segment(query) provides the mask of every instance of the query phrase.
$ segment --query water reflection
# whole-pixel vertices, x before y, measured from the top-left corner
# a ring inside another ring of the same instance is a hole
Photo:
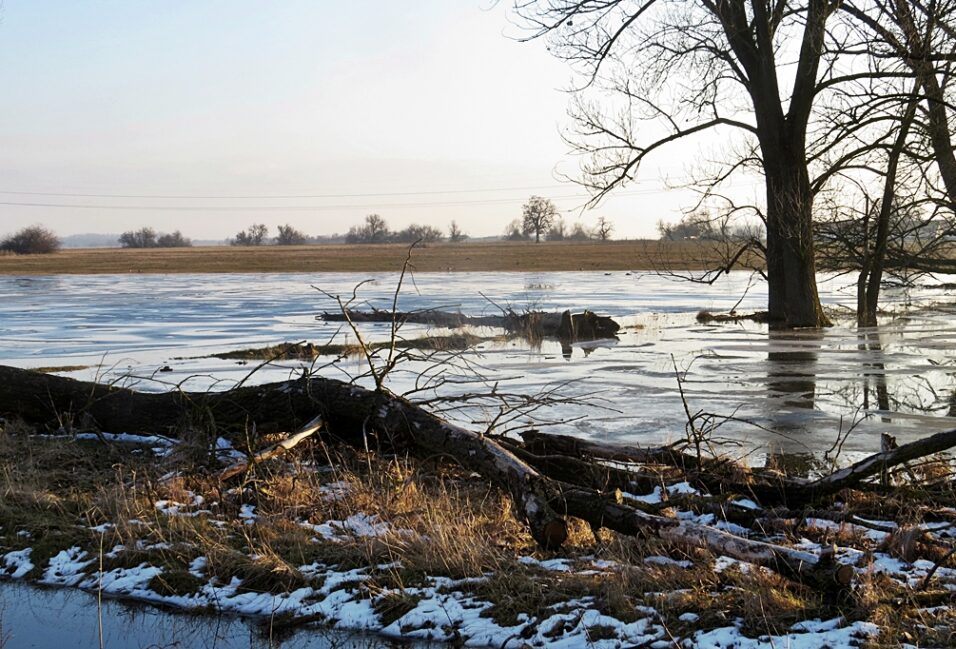
[[[876,327],[858,330],[859,343],[858,349],[865,354],[866,360],[863,364],[863,410],[871,410],[871,393],[875,394],[877,409],[882,413],[881,422],[891,423],[892,419],[886,414],[890,412],[889,393],[887,381],[885,358],[880,332]]]
[[[203,649],[382,649],[398,647],[433,648],[433,643],[408,643],[362,634],[315,628],[300,628],[279,639],[269,631],[268,624],[229,616],[199,615],[166,611],[148,605],[132,604],[106,599],[99,609],[95,595],[74,589],[43,589],[20,582],[0,582],[0,645],[5,649],[52,649],[105,646],[111,649],[141,649],[145,647],[187,647]],[[102,616],[102,642],[99,620]]]
[[[813,410],[815,405],[818,354],[823,342],[823,334],[819,331],[797,333],[781,331],[769,330],[767,334],[770,350],[767,356],[768,367],[767,378],[767,386],[771,404],[780,404],[789,408]]]

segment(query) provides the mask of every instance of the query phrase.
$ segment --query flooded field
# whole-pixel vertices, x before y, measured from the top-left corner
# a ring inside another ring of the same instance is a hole
[[[483,342],[475,349],[454,356],[452,367],[412,360],[392,373],[389,384],[396,393],[422,386],[422,375],[444,381],[437,393],[444,396],[485,391],[535,393],[552,391],[573,401],[533,413],[563,432],[617,441],[649,444],[683,439],[687,418],[678,387],[679,375],[690,413],[713,413],[722,424],[712,436],[740,443],[741,452],[821,452],[833,446],[839,435],[853,428],[842,447],[848,451],[871,451],[879,447],[879,432],[888,431],[902,441],[955,426],[952,418],[956,340],[953,295],[931,283],[914,291],[888,290],[884,302],[889,311],[878,330],[856,331],[848,310],[856,301],[851,278],[823,278],[820,295],[826,305],[848,314],[827,331],[770,332],[761,323],[701,324],[694,319],[699,310],[748,312],[764,308],[767,288],[742,273],[711,286],[677,281],[648,273],[553,272],[545,273],[421,273],[407,280],[397,304],[404,311],[432,308],[478,315],[499,313],[499,307],[548,310],[588,309],[615,317],[625,327],[616,340],[581,343],[568,350],[555,341],[535,346],[516,340]],[[355,342],[343,324],[316,320],[317,313],[339,310],[336,302],[312,287],[349,299],[354,286],[365,279],[353,308],[390,308],[397,274],[330,274],[53,276],[0,278],[0,363],[29,368],[87,366],[63,373],[77,378],[117,381],[145,390],[226,388],[245,378],[257,364],[207,358],[209,354],[285,342]],[[257,370],[248,381],[285,380],[313,364],[285,360]],[[337,379],[364,373],[366,361],[352,357],[331,365],[321,357],[312,369]],[[478,429],[499,413],[486,402],[484,406],[449,411],[447,415]],[[373,341],[389,338],[389,324],[361,324],[363,336]],[[408,324],[400,332],[407,339],[449,331]],[[509,425],[528,425],[529,419],[518,412]],[[424,388],[414,396],[430,399],[435,394]]]

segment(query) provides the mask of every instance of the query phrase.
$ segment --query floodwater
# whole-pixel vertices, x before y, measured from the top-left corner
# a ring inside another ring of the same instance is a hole
[[[147,605],[104,599],[99,606],[96,594],[76,589],[45,589],[19,582],[0,582],[0,645],[5,649],[55,649],[103,647],[107,649],[150,649],[183,648],[206,649],[226,648],[231,649],[382,649],[400,647],[419,649],[435,646],[430,643],[402,643],[365,634],[315,628],[300,628],[286,634],[270,633],[268,620],[254,620],[222,615],[173,612]]]
[[[709,435],[726,448],[738,443],[740,452],[823,452],[845,433],[845,451],[868,452],[879,448],[879,432],[891,432],[900,442],[956,426],[952,417],[956,346],[955,295],[933,286],[884,292],[889,313],[879,328],[857,331],[848,310],[856,303],[852,276],[821,278],[821,298],[828,306],[846,309],[848,315],[826,331],[770,332],[758,323],[700,325],[694,318],[698,310],[752,312],[766,305],[766,285],[740,272],[709,286],[646,273],[559,272],[555,273],[428,273],[407,277],[398,301],[400,310],[434,308],[474,315],[499,313],[499,308],[557,310],[586,308],[615,317],[626,327],[617,340],[574,345],[569,357],[556,341],[533,347],[519,341],[487,342],[443,365],[420,359],[400,365],[388,380],[397,393],[419,388],[417,399],[480,392],[547,394],[561,402],[530,413],[555,431],[614,441],[652,444],[685,438],[687,418],[678,379],[690,414],[711,413],[714,418],[697,418],[698,426],[720,423]],[[92,365],[65,375],[86,379],[117,380],[142,390],[226,388],[245,378],[256,365],[196,356],[289,341],[354,342],[355,336],[344,325],[315,319],[323,311],[338,311],[338,304],[313,286],[347,301],[363,279],[352,308],[390,308],[398,274],[252,274],[248,275],[161,275],[0,277],[0,363],[22,367]],[[500,414],[497,401],[487,400],[477,406],[447,410],[446,415],[478,430]],[[248,381],[283,380],[301,372],[305,362],[280,362],[257,370]],[[364,359],[352,358],[325,367],[322,358],[312,370],[341,379],[365,372]],[[389,324],[362,324],[365,339],[388,339]],[[531,416],[520,410],[497,420],[506,427],[529,426]],[[448,331],[407,324],[400,332],[405,339]],[[952,280],[940,276],[927,284]]]

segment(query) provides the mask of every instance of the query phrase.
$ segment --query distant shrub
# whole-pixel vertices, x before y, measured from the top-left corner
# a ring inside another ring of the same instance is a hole
[[[302,245],[307,242],[307,238],[305,234],[288,224],[278,226],[278,234],[275,239],[276,245]]]
[[[49,254],[57,251],[60,247],[61,243],[58,237],[51,231],[41,226],[37,225],[24,228],[18,232],[0,241],[0,250],[17,254]]]
[[[450,224],[449,228],[449,232],[448,239],[453,243],[458,243],[464,241],[468,238],[468,235],[462,231],[462,230],[454,220]]]
[[[157,247],[167,248],[186,247],[191,247],[192,243],[190,239],[183,236],[181,232],[177,230],[172,233],[166,234],[161,234],[157,239]]]
[[[391,233],[384,219],[379,214],[371,214],[366,216],[364,225],[360,226],[353,226],[348,232],[346,236],[346,242],[351,244],[362,243],[368,244],[373,243],[385,243],[389,241]]]
[[[521,220],[519,219],[515,219],[509,223],[505,230],[504,237],[505,240],[514,241],[524,241],[530,239],[528,233],[524,232]]]
[[[353,226],[346,236],[346,243],[355,244],[400,243],[413,243],[417,241],[424,243],[430,243],[442,240],[445,236],[440,229],[427,225],[412,224],[402,230],[393,232],[382,217],[376,214],[366,216],[364,224],[360,226]],[[458,230],[458,241],[466,237]]]
[[[193,244],[188,238],[184,237],[179,230],[169,234],[158,234],[152,227],[145,227],[138,230],[125,232],[119,237],[119,241],[122,247],[127,248],[157,248],[189,247]]]
[[[253,224],[243,231],[240,231],[229,244],[236,246],[259,246],[263,244],[268,235],[268,227],[263,224]]]
[[[157,233],[153,228],[145,227],[138,230],[125,232],[119,237],[119,241],[122,247],[127,248],[149,248],[156,247],[157,243]]]
[[[397,243],[411,243],[418,241],[425,243],[440,241],[444,236],[441,230],[431,226],[412,224],[405,229],[391,235],[390,240]]]

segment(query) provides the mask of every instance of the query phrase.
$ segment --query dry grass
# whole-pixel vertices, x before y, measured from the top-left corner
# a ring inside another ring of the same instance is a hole
[[[86,249],[64,250],[51,255],[0,256],[0,274],[236,273],[291,272],[364,272],[393,271],[401,268],[407,254],[407,246],[402,244],[360,245],[330,245],[313,246],[207,247],[172,249]],[[459,244],[434,244],[416,249],[412,267],[419,272],[515,271],[557,271],[598,270],[613,271],[708,268],[719,258],[711,243],[694,241],[672,242],[637,240],[602,242],[478,242]]]
[[[244,590],[278,593],[305,586],[320,587],[324,578],[300,567],[317,563],[339,569],[371,568],[360,581],[339,586],[367,594],[386,623],[399,618],[419,601],[412,589],[428,584],[432,575],[467,581],[458,585],[477,600],[492,603],[484,614],[502,625],[514,624],[524,616],[542,619],[569,609],[569,601],[587,599],[588,606],[626,622],[647,615],[638,607],[652,606],[674,637],[686,637],[695,630],[722,627],[742,618],[748,636],[785,632],[795,621],[843,614],[849,619],[869,619],[886,625],[888,637],[950,642],[953,632],[925,624],[945,614],[927,612],[915,603],[894,606],[893,599],[904,595],[899,585],[873,574],[843,602],[826,601],[822,595],[762,569],[713,571],[713,557],[702,551],[688,554],[657,540],[625,537],[604,531],[598,540],[581,521],[573,521],[571,537],[559,556],[577,570],[559,573],[519,559],[530,556],[548,560],[559,555],[539,552],[521,524],[512,516],[508,498],[483,480],[452,465],[416,462],[402,457],[370,457],[350,449],[332,449],[317,441],[296,449],[298,457],[261,464],[240,486],[225,488],[206,466],[185,463],[184,457],[161,460],[123,448],[105,451],[101,443],[29,438],[22,427],[9,427],[0,437],[0,552],[30,546],[38,577],[48,557],[76,544],[95,554],[122,544],[127,548],[106,561],[106,569],[148,563],[165,568],[150,584],[160,594],[194,593],[204,582],[188,572],[193,559],[206,557],[205,574],[224,583],[239,575]],[[372,537],[342,532],[336,540],[321,539],[312,526],[361,514],[388,525],[388,531]],[[185,511],[207,510],[205,514],[171,516],[158,511],[155,502],[161,499],[183,503]],[[643,561],[652,554],[692,560],[692,567]],[[258,521],[250,526],[239,515],[247,505],[254,505]],[[174,467],[182,477],[163,481],[159,477]],[[108,522],[114,525],[101,535],[89,527]],[[596,640],[609,631],[596,626],[588,632]],[[694,623],[679,618],[687,611],[700,616]],[[609,562],[595,572],[594,557]],[[558,636],[564,629],[541,630]],[[16,533],[28,529],[30,538]]]

